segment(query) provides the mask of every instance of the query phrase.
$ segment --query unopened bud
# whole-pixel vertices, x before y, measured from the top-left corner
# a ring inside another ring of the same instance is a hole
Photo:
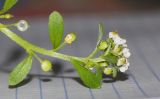
[[[107,42],[105,41],[104,41],[100,42],[100,44],[98,45],[98,49],[101,50],[105,50],[108,46]]]
[[[112,74],[112,68],[106,68],[103,70],[104,74],[108,75]]]
[[[71,43],[76,40],[76,34],[74,33],[70,33],[66,35],[68,36],[65,37],[65,43],[69,44],[73,44]]]
[[[47,72],[51,70],[52,70],[52,63],[48,60],[44,60],[41,64],[41,69],[46,72]]]
[[[0,15],[0,19],[1,18],[9,19],[13,17],[14,16],[10,14],[6,14],[4,15]]]
[[[29,26],[27,22],[28,21],[22,20],[20,20],[16,25],[18,30],[24,32],[22,31],[26,31],[27,30]]]
[[[101,62],[100,61],[99,66],[103,67],[107,67],[108,65],[108,63],[106,62]]]
[[[9,14],[5,14],[5,18],[8,19],[13,18],[13,15]]]

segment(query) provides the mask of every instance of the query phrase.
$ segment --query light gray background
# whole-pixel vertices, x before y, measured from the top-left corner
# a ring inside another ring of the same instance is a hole
[[[128,79],[122,81],[120,80],[114,82],[110,82],[105,78],[101,89],[89,89],[82,85],[79,81],[78,76],[72,65],[66,62],[59,60],[43,56],[43,58],[47,58],[51,59],[54,63],[54,72],[49,73],[45,73],[40,70],[40,65],[35,59],[33,64],[33,68],[28,78],[25,82],[26,84],[19,85],[19,87],[15,88],[9,88],[8,85],[7,80],[9,73],[14,66],[20,62],[26,55],[23,49],[21,48],[2,34],[0,36],[0,99],[147,99],[145,98],[159,99],[160,97],[160,46],[160,35],[159,31],[160,27],[160,12],[150,12],[146,13],[119,15],[111,15],[95,16],[97,15],[90,16],[84,15],[86,16],[77,15],[69,17],[64,17],[65,23],[65,34],[72,31],[77,32],[78,39],[72,46],[68,46],[64,49],[59,52],[83,57],[85,57],[92,51],[95,46],[98,32],[98,23],[103,22],[105,26],[106,34],[110,31],[117,30],[123,38],[127,38],[129,48],[130,48],[132,55],[130,59],[130,63],[131,63],[129,71],[126,72],[129,76]],[[48,18],[33,18],[28,20],[30,26],[29,30],[23,33],[21,33],[13,28],[12,30],[16,32],[23,37],[35,44],[46,48],[51,49],[51,45],[48,38],[47,30],[47,26]],[[16,20],[12,20],[13,23]],[[4,22],[8,23],[10,22],[3,21]]]

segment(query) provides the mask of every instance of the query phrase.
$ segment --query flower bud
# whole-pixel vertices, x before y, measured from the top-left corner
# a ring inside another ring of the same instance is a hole
[[[103,67],[107,67],[108,65],[108,63],[106,62],[101,62],[100,61],[99,66]]]
[[[107,42],[105,41],[101,41],[99,45],[98,44],[98,49],[101,50],[105,50],[108,46]]]
[[[72,32],[72,33],[67,34],[67,36],[65,38],[65,43],[69,44],[73,44],[71,43],[76,40],[76,34]]]
[[[104,74],[108,75],[112,74],[112,68],[106,68],[103,70]]]
[[[48,60],[44,60],[41,64],[41,69],[46,72],[50,71],[52,68],[52,63]]]
[[[5,14],[5,18],[8,19],[13,18],[13,15],[9,14]]]
[[[0,19],[1,18],[9,19],[13,17],[14,16],[10,14],[6,14],[4,15],[0,15]]]
[[[18,30],[24,32],[22,31],[26,31],[27,30],[29,26],[27,22],[28,21],[22,20],[20,20],[16,25]]]

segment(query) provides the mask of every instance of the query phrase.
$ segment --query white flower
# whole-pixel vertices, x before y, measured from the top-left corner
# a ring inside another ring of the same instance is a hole
[[[125,72],[126,70],[126,68],[122,66],[122,67],[119,68],[120,72]]]
[[[121,66],[125,64],[126,64],[127,60],[126,58],[120,58],[119,60],[118,58],[117,66]]]
[[[18,30],[24,32],[22,31],[26,31],[27,30],[29,26],[27,22],[24,20],[20,20],[16,25]]]
[[[127,44],[123,44],[122,46],[124,47],[128,47]]]
[[[122,45],[126,43],[126,40],[121,38],[120,37],[117,32],[109,32],[109,38],[112,38],[115,43],[115,44],[119,45],[123,44]]]
[[[124,57],[129,58],[131,54],[128,48],[123,48],[122,52],[124,56]]]
[[[122,45],[126,43],[126,40],[119,37],[113,39],[116,44],[121,45],[122,43]]]
[[[114,39],[119,37],[118,33],[114,32],[109,32],[109,38],[110,38]]]
[[[119,68],[120,72],[126,72],[124,71],[128,70],[129,66],[125,65]]]
[[[126,60],[126,64],[125,64],[121,67],[119,68],[120,72],[126,72],[124,71],[128,70],[130,63],[129,64],[128,60]]]

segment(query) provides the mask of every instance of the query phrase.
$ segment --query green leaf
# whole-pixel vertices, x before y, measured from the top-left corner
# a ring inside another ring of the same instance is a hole
[[[49,28],[49,34],[50,38],[53,48],[54,49],[55,49],[60,46],[62,39],[64,31],[64,25],[63,18],[59,12],[55,11],[54,11],[50,14],[49,19],[49,24],[48,22]]]
[[[25,58],[22,62],[17,65],[11,73],[9,77],[9,85],[13,85],[11,86],[16,85],[25,79],[25,78],[31,69],[32,65],[32,55],[29,55],[29,56]]]
[[[77,70],[80,77],[83,82],[87,87],[92,88],[101,88],[102,82],[102,73],[99,67],[97,65],[96,70],[96,72],[94,73],[89,70],[83,66],[85,66],[86,65],[82,62],[77,60],[72,60],[71,62],[74,66],[76,70]]]
[[[2,14],[6,12],[10,9],[16,4],[18,0],[5,0],[5,2],[2,10],[0,10],[0,14]]]

